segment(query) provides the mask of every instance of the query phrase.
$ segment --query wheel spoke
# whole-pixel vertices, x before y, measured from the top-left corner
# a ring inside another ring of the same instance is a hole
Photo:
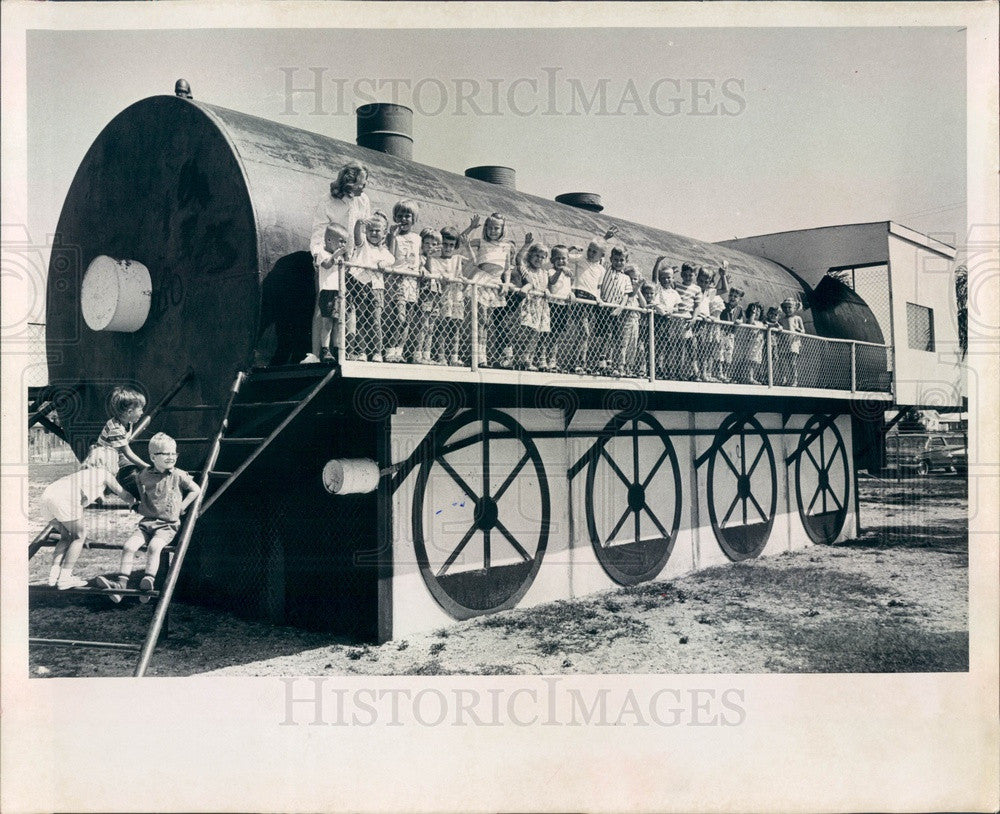
[[[496,527],[520,556],[521,556],[524,561],[530,561],[532,558],[514,537],[502,522],[498,519],[496,522]]]
[[[490,528],[483,529],[483,568],[488,574],[491,564],[491,541]]]
[[[743,496],[742,501],[742,518],[743,526],[746,526],[748,523],[747,498]]]
[[[636,543],[640,542],[641,536],[641,530],[640,513],[638,509],[633,511],[634,517],[634,538]]]
[[[756,467],[760,461],[766,449],[766,441],[762,437],[761,441],[761,445],[752,463],[747,472],[748,476],[752,475]]]
[[[818,499],[821,492],[824,491],[822,487],[817,487],[815,492],[809,505],[806,510],[806,514],[808,515],[812,509]]]
[[[810,450],[809,446],[804,448],[804,451],[812,461],[815,468],[818,472],[823,472],[824,468],[817,460],[813,455]]]
[[[740,477],[740,472],[730,458],[726,452],[724,447],[720,446],[718,450],[721,456],[725,461],[735,476],[738,478]]]
[[[628,479],[612,458],[606,451],[606,447],[602,445],[601,449],[601,453],[613,470],[627,487],[632,485]]]
[[[737,493],[732,502],[729,508],[720,523],[720,527],[724,527],[726,522],[728,521],[733,512],[740,501],[740,495]]]
[[[669,539],[670,535],[647,504],[644,504],[643,508],[649,517],[660,532],[664,539]]]
[[[633,483],[640,483],[639,472],[639,448],[638,427],[638,423],[636,419],[633,419],[632,424],[632,440],[633,460],[634,476]]]
[[[841,511],[845,508],[834,492],[832,488],[827,487],[832,501],[836,504],[837,511]]]
[[[475,502],[479,500],[478,496],[475,493],[462,477],[457,472],[445,458],[439,456],[438,462],[467,495],[471,500]]]
[[[605,546],[612,541],[624,524],[632,510],[628,507],[619,520],[606,539],[604,544]]]
[[[482,473],[483,495],[487,497],[490,493],[490,479],[489,475],[490,465],[490,460],[489,419],[487,415],[482,420]]]
[[[665,447],[663,451],[643,482],[643,488],[647,488],[658,470],[668,455],[668,448]]]
[[[825,471],[829,472],[833,465],[837,460],[837,453],[838,449],[843,451],[843,446],[841,441],[838,437],[837,443],[831,453],[830,458],[825,467]]]
[[[768,517],[755,498],[751,492],[748,495],[749,500],[753,503],[761,518],[765,523],[768,522]]]
[[[497,491],[493,498],[495,501],[499,501],[502,496],[524,466],[530,458],[530,454],[526,451],[520,460]]]
[[[820,460],[826,463],[825,449],[824,432],[821,432],[819,437],[820,443]],[[822,511],[825,515],[827,511],[827,489],[825,486],[822,490]],[[821,472],[825,471],[825,464],[824,466],[824,470],[820,470]]]
[[[741,461],[741,475],[745,477],[747,473],[746,466],[746,434],[741,432],[740,439],[741,455],[740,453]]]
[[[446,560],[437,573],[437,577],[442,577],[458,557],[470,540],[475,532],[477,527],[474,523],[463,537],[459,543]]]

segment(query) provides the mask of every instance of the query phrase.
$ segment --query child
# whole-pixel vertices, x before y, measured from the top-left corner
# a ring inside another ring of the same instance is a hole
[[[130,442],[134,433],[135,424],[141,419],[146,403],[145,396],[133,388],[120,385],[112,390],[109,401],[110,412],[112,416],[104,426],[96,442],[98,446],[109,448],[116,452],[118,463],[115,473],[121,485],[134,495],[137,495],[135,480],[135,475],[139,469],[145,468],[149,465],[131,449]]]
[[[522,368],[531,371],[547,368],[547,361],[544,355],[544,343],[542,347],[542,356],[537,365],[536,360],[540,338],[550,332],[550,317],[549,304],[546,299],[549,276],[544,266],[549,256],[549,249],[541,243],[532,242],[523,257],[523,264],[519,264],[520,276],[524,286],[520,289],[522,297],[519,306],[519,321],[523,342],[523,350]]]
[[[621,347],[626,314],[620,307],[598,310],[598,319],[601,320],[603,329],[596,339],[598,360],[598,374],[610,373],[609,360],[617,359]],[[629,253],[622,247],[614,246],[611,251],[609,267],[602,279],[600,290],[600,300],[607,305],[616,306],[624,305],[631,291],[631,283],[625,271],[625,262]]]
[[[765,326],[761,319],[763,315],[763,309],[760,303],[754,301],[746,309],[744,323],[753,329],[742,331],[748,335],[746,342],[746,369],[741,377],[742,381],[751,384],[757,384],[766,383],[766,373],[763,356],[765,336]]]
[[[681,333],[681,355],[678,378],[692,380],[700,378],[698,340],[692,324],[695,308],[700,304],[702,297],[702,290],[695,282],[695,267],[688,263],[683,263],[681,269],[681,278],[676,287],[679,299],[675,312],[676,316],[689,321]]]
[[[604,245],[595,240],[589,242],[584,261],[577,260],[573,275],[572,291],[573,311],[573,326],[577,345],[575,374],[583,375],[589,371],[589,352],[596,304],[601,302],[600,289],[606,270],[603,264],[605,253]]]
[[[457,253],[461,249],[466,254],[468,249],[465,236],[475,228],[475,223],[470,222],[470,226],[460,233],[453,227],[444,227],[441,231],[441,266],[444,278],[441,315],[439,322],[439,362],[444,363],[446,355],[448,363],[453,366],[461,365],[460,346],[463,336],[463,327],[466,316],[465,302],[466,298],[465,271],[466,255]]]
[[[572,359],[572,350],[567,344],[569,337],[570,300],[572,292],[572,276],[569,269],[569,250],[564,244],[558,244],[551,249],[550,254],[551,271],[548,283],[550,319],[550,333],[542,337],[545,348],[543,352],[548,363],[547,370],[559,371],[561,361]]]
[[[422,276],[419,281],[419,289],[417,309],[418,330],[415,345],[414,361],[419,364],[445,364],[441,358],[432,358],[432,353],[442,301],[442,285],[447,265],[441,260],[442,238],[441,232],[425,227],[421,232]]]
[[[394,205],[392,215],[394,223],[389,232],[387,246],[395,259],[388,287],[391,313],[395,319],[390,347],[386,354],[386,361],[400,362],[409,357],[409,361],[413,361],[411,342],[411,328],[415,328],[418,293],[418,278],[420,267],[421,237],[412,230],[418,221],[419,209],[417,203],[411,200],[401,200]]]
[[[736,342],[736,330],[735,325],[744,321],[744,311],[740,303],[745,293],[740,289],[735,287],[729,289],[728,299],[720,315],[720,321],[730,323],[730,325],[721,327],[722,334],[717,371],[717,377],[720,381],[727,382],[731,380],[731,369],[734,357]]]
[[[61,536],[54,549],[47,585],[63,590],[85,586],[87,582],[73,575],[73,570],[87,537],[87,530],[84,523],[84,510],[107,490],[116,494],[131,506],[135,501],[134,497],[119,484],[115,476],[118,470],[118,453],[109,447],[94,445],[90,450],[78,471],[57,480],[46,487],[41,498],[42,518],[51,522]]]
[[[636,366],[634,373],[639,376],[649,376],[648,364],[650,359],[650,319],[648,313],[638,313],[639,323],[639,334]],[[654,333],[655,331],[655,314],[657,291],[653,283],[644,279],[640,284],[640,288],[647,312],[652,311],[654,315]]]
[[[767,330],[767,343],[771,361],[771,370],[767,385],[781,382],[780,360],[776,352],[777,348],[778,336],[781,332],[780,317],[780,310],[776,307],[769,307],[766,313],[765,322]],[[765,361],[765,376],[767,374]]]
[[[657,375],[669,379],[678,379],[684,331],[686,326],[682,320],[673,317],[681,301],[681,296],[676,290],[674,277],[676,269],[668,262],[666,256],[660,256],[654,264],[652,275],[653,279],[653,294],[650,304],[654,312],[654,329]]]
[[[700,381],[713,382],[720,381],[713,375],[721,346],[721,329],[718,323],[726,304],[718,294],[715,285],[715,275],[703,267],[699,267],[697,280],[702,296],[694,311],[694,321],[699,323],[698,336],[700,376]],[[725,284],[723,275],[719,285]]]
[[[493,315],[506,305],[504,290],[509,281],[512,263],[510,243],[504,240],[506,228],[505,218],[498,213],[493,213],[484,221],[481,239],[473,242],[472,247],[477,270],[472,281],[479,286],[477,293],[478,345],[476,352],[478,365],[487,367],[498,363],[496,348],[506,345],[505,336],[494,336],[494,328],[500,328],[499,319]]]
[[[350,273],[347,277],[348,299],[356,316],[348,319],[348,330],[354,329],[347,337],[348,347],[352,352],[347,358],[367,362],[369,350],[373,362],[383,362],[383,334],[382,319],[385,297],[383,271],[391,267],[395,259],[384,244],[388,221],[384,213],[377,211],[365,223],[365,241],[356,247],[350,262]],[[356,331],[362,334],[358,340]]]
[[[796,313],[800,303],[793,297],[788,297],[781,304],[783,313],[779,320],[783,334],[781,338],[782,356],[784,372],[782,383],[787,386],[794,387],[798,386],[798,360],[801,349],[802,339],[795,335],[805,333],[803,319]]]
[[[320,351],[318,360],[323,363],[331,363],[337,361],[333,349],[339,346],[339,311],[340,279],[342,262],[346,255],[350,236],[341,224],[331,224],[326,227],[323,251],[314,255],[314,262],[317,275],[317,303],[314,315],[314,326]]]
[[[618,349],[617,369],[613,371],[612,376],[634,376],[639,336],[639,326],[640,314],[637,309],[645,309],[646,301],[641,291],[638,278],[638,271],[634,265],[624,265],[623,273],[628,282],[624,294],[624,309],[618,318],[619,330],[616,342]]]
[[[116,450],[119,468],[132,464],[141,467],[148,467],[147,463],[131,450],[130,445],[135,423],[141,419],[146,403],[145,395],[134,389],[126,386],[119,386],[112,390],[109,401],[110,410],[112,417],[103,426],[96,445]]]
[[[115,581],[101,576],[97,581],[104,589],[127,588],[131,574],[135,555],[144,545],[148,545],[145,572],[139,583],[139,589],[145,593],[153,590],[161,553],[164,547],[172,542],[180,526],[180,518],[200,493],[200,488],[186,472],[176,468],[177,454],[175,440],[161,431],[149,440],[149,451],[153,462],[152,467],[141,471],[138,477],[140,497],[137,511],[143,518],[135,532],[127,540],[122,551],[119,574]],[[122,600],[121,594],[111,593],[110,600],[117,604]],[[148,597],[140,597],[141,602],[148,601]]]

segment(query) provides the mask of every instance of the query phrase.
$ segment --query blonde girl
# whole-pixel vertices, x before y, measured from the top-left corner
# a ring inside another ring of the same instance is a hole
[[[478,345],[476,352],[479,366],[495,365],[499,362],[497,349],[505,346],[506,337],[498,335],[503,331],[494,331],[494,327],[500,327],[495,314],[506,305],[505,289],[510,279],[512,264],[512,245],[505,240],[506,224],[504,217],[498,213],[492,213],[483,224],[481,239],[472,242],[472,247],[476,270],[472,281],[478,285]]]
[[[73,570],[88,535],[83,511],[107,490],[119,496],[130,506],[136,502],[134,497],[119,484],[116,478],[118,467],[118,453],[114,449],[94,445],[90,450],[79,470],[52,483],[44,491],[41,498],[42,518],[51,523],[60,534],[60,538],[54,549],[48,584],[62,590],[84,586],[87,582],[73,575]]]

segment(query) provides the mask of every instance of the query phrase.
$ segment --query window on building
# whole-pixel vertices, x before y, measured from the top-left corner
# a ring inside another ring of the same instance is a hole
[[[910,303],[906,303],[908,344],[911,349],[933,352],[935,348],[934,341],[933,310],[927,307]]]

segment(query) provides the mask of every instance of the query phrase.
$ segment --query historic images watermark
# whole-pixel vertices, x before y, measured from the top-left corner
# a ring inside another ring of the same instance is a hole
[[[748,717],[746,691],[741,688],[662,688],[641,691],[618,687],[565,687],[561,677],[540,677],[534,686],[475,688],[344,687],[336,678],[316,677],[312,678],[283,678],[280,726],[396,726],[451,727],[546,726],[735,727],[744,724]]]
[[[406,105],[422,116],[626,116],[740,116],[747,108],[744,79],[734,77],[660,77],[649,80],[600,78],[586,80],[568,75],[559,67],[542,67],[540,75],[511,78],[436,77],[410,78],[369,77],[347,78],[332,75],[327,67],[280,67],[284,104],[280,116],[308,115],[317,116],[353,115],[357,106],[377,101]]]

